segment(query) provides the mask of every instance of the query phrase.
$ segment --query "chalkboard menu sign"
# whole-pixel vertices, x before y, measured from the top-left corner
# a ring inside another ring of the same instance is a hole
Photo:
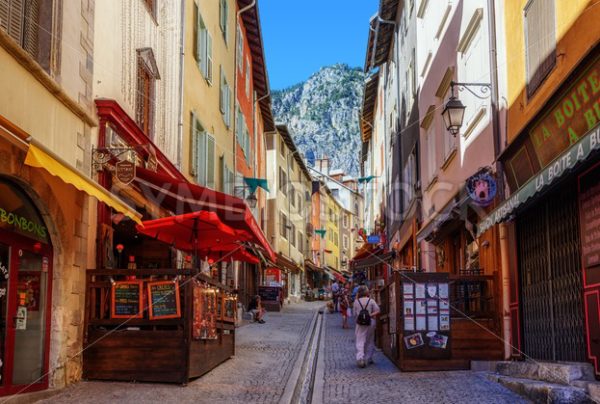
[[[179,285],[177,281],[158,281],[156,282],[150,282],[147,284],[149,305],[149,317],[151,320],[158,319],[162,319],[177,318],[181,317],[180,306]]]
[[[112,283],[111,293],[112,295],[111,314],[111,318],[143,318],[143,306],[142,283],[141,281],[119,281]]]
[[[258,290],[258,293],[261,298],[262,301],[268,301],[279,302],[280,300],[280,295],[281,287],[260,286]]]
[[[600,165],[597,165],[590,170],[579,177],[579,206],[580,220],[581,242],[581,253],[586,285],[600,283],[600,229],[600,188]]]

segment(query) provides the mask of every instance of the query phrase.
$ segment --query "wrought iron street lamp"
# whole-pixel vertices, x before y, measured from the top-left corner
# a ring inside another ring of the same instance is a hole
[[[254,209],[257,205],[257,203],[258,201],[256,196],[255,193],[251,193],[246,197],[246,201],[248,205],[251,209]]]
[[[454,87],[457,86],[459,91],[465,89],[478,98],[482,99],[486,98],[488,93],[491,88],[491,84],[487,83],[461,83],[452,81],[450,84],[451,91],[451,95],[442,112],[442,116],[447,130],[454,136],[455,136],[459,133],[463,123],[465,108],[464,104],[455,96]],[[481,95],[478,94],[468,87],[478,87]]]

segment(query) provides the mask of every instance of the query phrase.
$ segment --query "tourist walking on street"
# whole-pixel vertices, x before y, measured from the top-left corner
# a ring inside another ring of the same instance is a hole
[[[355,336],[357,365],[362,368],[369,364],[373,363],[372,359],[375,349],[374,341],[375,325],[375,317],[380,313],[380,309],[376,302],[370,298],[368,288],[363,285],[358,288],[356,301],[355,299],[353,307],[356,319]]]
[[[350,301],[348,293],[348,289],[344,286],[342,286],[340,291],[339,304],[340,310],[342,317],[342,328],[347,328],[347,324],[348,318],[351,313],[349,313],[351,310],[350,305]]]
[[[335,280],[331,288],[334,308],[334,312],[338,312],[338,302],[339,296],[340,286],[337,280]]]

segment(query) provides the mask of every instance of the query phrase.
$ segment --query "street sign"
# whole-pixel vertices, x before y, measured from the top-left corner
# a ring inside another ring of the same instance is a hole
[[[367,238],[367,242],[370,244],[379,244],[380,242],[380,236],[378,235],[369,235]]]

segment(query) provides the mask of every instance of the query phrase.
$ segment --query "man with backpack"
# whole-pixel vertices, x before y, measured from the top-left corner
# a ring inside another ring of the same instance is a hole
[[[376,320],[375,317],[380,313],[380,309],[376,302],[369,297],[369,290],[365,285],[359,287],[356,300],[354,302],[353,309],[356,320],[355,335],[357,365],[361,368],[373,363],[372,359],[375,349],[374,341]]]

